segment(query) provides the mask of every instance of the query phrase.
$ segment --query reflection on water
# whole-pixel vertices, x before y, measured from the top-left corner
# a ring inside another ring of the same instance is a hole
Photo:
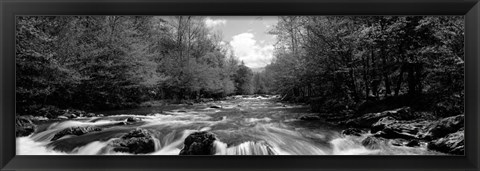
[[[217,140],[213,143],[217,155],[363,155],[378,154],[382,155],[435,154],[424,147],[400,147],[392,146],[387,143],[381,144],[379,149],[371,150],[362,146],[361,140],[368,135],[357,137],[340,135],[340,129],[332,125],[319,121],[301,121],[296,119],[305,115],[311,115],[305,106],[286,105],[267,98],[243,98],[224,101],[212,102],[212,104],[178,105],[167,111],[157,111],[151,108],[112,112],[108,116],[102,117],[80,118],[47,124],[45,129],[30,136],[17,138],[17,155],[131,155],[130,153],[114,152],[108,144],[118,139],[130,131],[139,128],[148,129],[152,136],[155,146],[155,151],[146,155],[178,155],[183,146],[183,142],[188,135],[197,131],[209,131],[217,135]],[[80,136],[72,135],[67,135],[55,141],[51,141],[54,135],[63,129],[76,126],[93,126],[102,128],[102,131],[92,132]],[[130,116],[139,120],[135,122],[125,124]],[[210,108],[211,105],[218,105],[222,108]],[[150,110],[149,114],[142,113]]]

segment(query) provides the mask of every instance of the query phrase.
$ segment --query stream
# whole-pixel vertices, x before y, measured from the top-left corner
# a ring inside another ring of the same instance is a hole
[[[178,155],[182,148],[185,138],[192,133],[199,131],[208,131],[214,133],[218,139],[213,143],[217,155],[263,155],[267,154],[288,155],[434,155],[440,153],[427,150],[425,143],[418,147],[394,146],[387,142],[381,144],[379,148],[374,150],[365,148],[360,142],[369,135],[368,133],[360,136],[346,136],[341,134],[342,128],[319,120],[311,121],[298,120],[303,116],[315,115],[309,111],[308,106],[290,104],[278,102],[275,97],[238,97],[227,100],[189,105],[172,105],[167,108],[145,107],[136,109],[105,112],[105,117],[79,117],[74,119],[50,121],[38,125],[38,130],[30,136],[17,138],[17,155],[134,155],[126,152],[116,152],[108,148],[109,143],[131,131],[140,128],[145,129],[152,133],[155,144],[155,151],[143,155]],[[73,135],[64,136],[55,141],[51,141],[55,134],[64,129],[77,126],[93,126],[102,128],[102,131],[92,132],[79,136]],[[136,117],[139,121],[123,125],[128,117]],[[211,108],[212,104],[221,108]]]

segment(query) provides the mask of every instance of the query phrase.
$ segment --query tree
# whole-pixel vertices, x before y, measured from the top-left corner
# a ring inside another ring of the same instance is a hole
[[[252,82],[253,74],[251,70],[251,69],[246,66],[245,65],[243,61],[242,61],[237,71],[235,76],[236,92],[238,94],[248,95],[253,93],[253,89]]]

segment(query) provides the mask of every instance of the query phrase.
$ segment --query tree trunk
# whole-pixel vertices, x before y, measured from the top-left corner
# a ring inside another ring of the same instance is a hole
[[[407,69],[408,74],[407,75],[408,85],[409,91],[408,89],[408,94],[413,96],[414,95],[416,94],[416,86],[415,69],[414,64],[410,63],[409,62]]]
[[[398,96],[399,94],[400,88],[401,90],[401,86],[403,79],[403,75],[405,71],[405,64],[402,64],[401,68],[400,66],[400,73],[398,78],[396,87],[395,92],[395,96]]]

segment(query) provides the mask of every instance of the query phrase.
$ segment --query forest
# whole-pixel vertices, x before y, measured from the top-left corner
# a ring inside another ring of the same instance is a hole
[[[260,75],[262,82],[261,86],[269,87],[267,91],[282,94],[283,100],[290,100],[298,102],[307,102],[311,104],[312,110],[319,112],[336,112],[354,109],[357,113],[376,112],[394,107],[411,106],[424,111],[436,111],[435,115],[442,117],[463,114],[464,84],[464,32],[463,17],[458,16],[410,16],[330,17],[287,16],[279,18],[278,24],[270,33],[277,35],[278,41],[275,53],[275,60],[266,67],[266,71]]]
[[[223,33],[206,25],[207,16],[18,16],[16,26],[16,131],[19,154],[75,154],[230,155],[275,155],[279,154],[302,155],[377,154],[384,155],[407,154],[422,154],[435,155],[448,154],[463,155],[464,150],[464,18],[460,16],[277,16],[274,24],[266,32],[275,37],[272,60],[263,68],[251,68],[236,55],[232,45],[224,42]]]
[[[328,112],[355,109],[363,112],[381,110],[386,99],[400,106],[409,103],[425,110],[437,110],[439,115],[454,115],[462,112],[464,94],[463,17],[451,16],[438,17],[404,16],[337,17],[333,16],[280,16],[277,24],[269,33],[277,36],[274,59],[262,72],[254,73],[233,55],[228,45],[220,44],[221,34],[205,26],[204,17],[182,16],[170,17],[90,16],[73,17],[19,17],[17,23],[16,67],[17,71],[16,83],[17,113],[30,113],[34,111],[47,111],[52,108],[92,110],[134,107],[144,101],[168,99],[178,103],[201,98],[222,98],[229,95],[250,94],[280,94],[285,101],[309,103],[314,111]]]
[[[274,59],[262,72],[254,73],[233,55],[228,45],[220,44],[221,34],[205,26],[204,17],[182,16],[173,17],[87,16],[73,17],[19,17],[17,23],[16,66],[17,70],[16,83],[17,113],[30,113],[34,111],[47,111],[51,108],[76,108],[84,110],[123,108],[134,107],[145,101],[167,99],[177,102],[202,98],[218,98],[239,94],[281,94],[282,100],[309,103],[314,111],[337,111],[349,109],[358,109],[368,111],[372,103],[388,99],[399,105],[411,103],[427,110],[439,110],[440,115],[454,115],[462,112],[464,94],[463,17],[451,16],[438,17],[404,16],[337,17],[333,16],[280,16],[277,24],[269,33],[277,36]]]
[[[75,17],[19,17],[17,21],[16,68],[16,83],[17,113],[34,114],[44,110],[42,115],[59,108],[63,109],[74,108],[85,110],[111,109],[135,107],[141,102],[150,100],[167,99],[177,103],[186,100],[204,98],[218,98],[234,94],[252,94],[251,82],[253,75],[252,71],[233,56],[228,47],[219,44],[220,34],[213,31],[205,26],[204,17],[183,16],[173,17],[94,16],[87,16]]]

